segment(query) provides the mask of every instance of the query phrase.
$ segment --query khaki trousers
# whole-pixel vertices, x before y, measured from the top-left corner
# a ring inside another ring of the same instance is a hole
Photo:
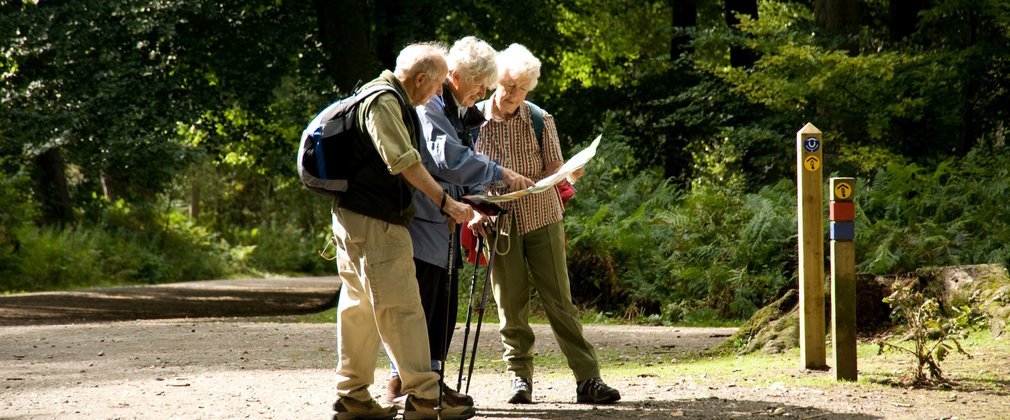
[[[438,399],[438,376],[431,369],[425,316],[421,305],[413,260],[412,244],[407,228],[362,215],[342,208],[334,208],[333,213],[333,233],[336,241],[339,273],[342,283],[337,310],[337,393],[339,397],[348,397],[365,402],[372,398],[367,388],[374,382],[374,374],[381,343],[399,370],[403,392],[424,399]]]
[[[567,268],[563,222],[557,222],[525,234],[519,235],[513,217],[511,223],[510,236],[502,236],[493,252],[508,250],[506,254],[496,255],[492,271],[492,284],[500,321],[500,335],[505,348],[503,358],[513,376],[533,379],[532,351],[535,337],[529,323],[532,290],[536,290],[559,345],[578,382],[600,376],[599,366],[594,348],[584,337],[582,325],[572,299]]]

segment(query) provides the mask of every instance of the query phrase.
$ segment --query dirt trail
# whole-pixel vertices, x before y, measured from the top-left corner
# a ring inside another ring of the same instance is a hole
[[[333,280],[303,279],[303,284],[281,281],[228,281],[140,290],[90,291],[74,304],[54,293],[43,298],[20,296],[0,297],[0,355],[0,419],[84,418],[89,419],[210,419],[215,418],[300,419],[330,418],[334,396],[335,336],[334,325],[284,322],[285,317],[246,318],[256,307],[275,315],[306,312],[308,306],[325,304],[335,289]],[[734,329],[627,326],[585,326],[586,335],[600,353],[604,379],[622,391],[622,402],[609,406],[574,405],[574,384],[567,367],[548,368],[544,360],[558,360],[562,357],[547,325],[536,325],[538,365],[535,377],[535,405],[514,406],[503,402],[509,385],[500,360],[501,347],[494,324],[483,331],[471,390],[481,419],[698,418],[951,418],[1007,418],[1009,397],[990,393],[953,395],[948,391],[913,391],[884,387],[851,387],[836,395],[821,388],[795,388],[743,378],[717,381],[705,375],[670,375],[668,370],[645,371],[636,366],[675,366],[678,358],[716,345],[731,334]],[[200,315],[227,308],[241,311],[241,317],[148,319],[176,313],[187,304]],[[380,360],[372,393],[381,397],[387,362]],[[448,362],[450,384],[456,385],[458,353]],[[457,331],[452,349],[460,349],[462,333]],[[102,321],[67,324],[76,317]],[[800,375],[831,375],[823,372],[796,372]],[[79,299],[82,295],[65,293],[67,299]]]
[[[326,418],[334,398],[335,334],[333,325],[316,324],[248,322],[244,320],[203,319],[199,320],[152,320],[88,324],[0,327],[0,418],[258,418],[291,419]],[[537,373],[537,405],[518,407],[502,404],[500,396],[507,388],[497,357],[500,345],[492,329],[484,331],[472,393],[480,406],[482,418],[576,418],[613,410],[570,404],[575,394],[567,373],[543,369]],[[705,329],[677,330],[651,327],[589,326],[586,333],[602,351],[620,345],[630,352],[677,348],[687,352],[710,346],[725,338],[732,329]],[[621,377],[608,380],[623,387],[626,401],[639,401],[612,409],[632,412],[649,403],[647,395],[657,399],[666,387],[658,377],[633,385]],[[546,325],[536,325],[541,355],[557,355],[558,349]],[[450,359],[450,378],[455,378],[457,370]],[[378,369],[377,378],[384,378],[388,370]],[[372,394],[381,395],[381,386],[375,385]],[[458,333],[455,348],[461,347]]]

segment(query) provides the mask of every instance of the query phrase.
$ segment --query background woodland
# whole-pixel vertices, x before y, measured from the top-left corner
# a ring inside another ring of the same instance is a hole
[[[544,62],[540,83],[529,97],[555,116],[567,157],[601,132],[605,140],[565,213],[573,291],[579,303],[603,315],[659,323],[711,323],[744,319],[796,286],[795,133],[809,121],[824,132],[825,176],[857,177],[857,271],[884,276],[936,265],[1010,263],[1010,159],[1006,140],[1010,110],[1010,3],[999,0],[628,0],[405,1],[181,0],[6,0],[0,8],[0,293],[249,276],[335,274],[335,264],[320,257],[329,233],[328,200],[305,190],[296,178],[294,157],[301,129],[316,112],[392,65],[400,48],[413,40],[451,41],[472,33],[501,49],[514,42],[526,45]]]

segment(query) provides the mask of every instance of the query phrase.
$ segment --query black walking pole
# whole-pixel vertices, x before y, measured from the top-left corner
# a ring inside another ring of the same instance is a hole
[[[491,265],[494,260],[495,251],[492,251],[488,262],[482,298],[479,308],[478,324],[475,332],[472,353],[469,368],[466,376],[467,380],[466,392],[468,392],[472,377],[480,329],[487,296],[487,289],[490,279]],[[486,216],[497,216],[496,223],[506,213],[504,209],[496,204],[476,197],[468,196],[461,200]],[[478,236],[477,252],[474,264],[474,272],[471,284],[470,299],[472,305],[472,296],[482,255],[482,246],[486,243],[491,243]],[[467,336],[470,328],[472,311],[468,306],[468,312],[460,365],[460,375],[456,389],[460,389],[462,381],[462,371],[465,361]]]
[[[476,254],[476,258],[474,264],[473,274],[470,285],[466,321],[462,345],[461,357],[457,385],[456,390],[461,389],[464,367],[465,369],[466,352],[468,343],[468,339],[472,317],[473,295],[482,255],[484,240],[478,234],[477,239]]]
[[[448,348],[445,343],[449,337],[449,316],[454,314],[449,314],[449,302],[452,298],[452,273],[453,267],[456,262],[452,260],[456,257],[456,244],[453,240],[456,236],[456,223],[449,219],[449,268],[445,281],[445,323],[442,328],[442,346],[438,346]],[[435,408],[435,412],[438,413],[438,418],[442,418],[442,391],[445,387],[445,351],[438,355],[438,404]]]
[[[499,214],[493,234],[489,240],[491,244],[491,249],[482,293],[482,297],[480,305],[478,309],[478,321],[474,335],[474,339],[469,367],[468,366],[466,393],[469,393],[469,387],[472,381],[472,372],[474,368],[474,363],[478,347],[479,335],[487,299],[488,289],[491,277],[491,273],[495,257],[497,253],[497,246],[498,230],[497,221],[501,220],[505,213],[503,209]]]

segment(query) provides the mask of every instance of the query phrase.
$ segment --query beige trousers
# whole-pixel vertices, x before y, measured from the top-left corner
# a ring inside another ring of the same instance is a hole
[[[339,273],[342,283],[337,310],[337,393],[339,397],[348,397],[365,402],[372,398],[368,389],[373,381],[381,343],[399,370],[403,392],[424,399],[438,399],[438,375],[431,370],[426,322],[415,277],[411,239],[405,226],[396,225],[340,208],[334,208],[332,229],[336,241]]]

